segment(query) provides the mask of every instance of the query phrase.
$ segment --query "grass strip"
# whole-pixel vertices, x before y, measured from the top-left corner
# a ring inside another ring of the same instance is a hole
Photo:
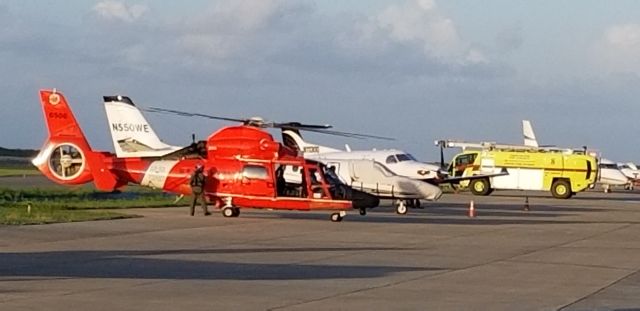
[[[58,223],[88,221],[120,219],[140,217],[136,215],[102,210],[82,210],[64,209],[53,207],[33,207],[29,210],[25,205],[18,207],[4,207],[0,208],[0,224],[7,225],[26,225],[43,224]]]

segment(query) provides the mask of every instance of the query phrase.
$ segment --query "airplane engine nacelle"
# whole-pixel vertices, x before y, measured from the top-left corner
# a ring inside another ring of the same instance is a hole
[[[71,142],[65,142],[57,143],[49,142],[33,160],[33,164],[46,176],[57,183],[71,185],[83,184],[93,180],[93,176],[91,172],[87,159],[87,153],[78,144]]]

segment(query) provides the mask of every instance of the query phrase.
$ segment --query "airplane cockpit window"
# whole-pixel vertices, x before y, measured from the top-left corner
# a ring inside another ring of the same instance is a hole
[[[375,167],[380,171],[387,177],[391,177],[395,175],[392,171],[391,171],[385,166],[377,162],[374,162],[374,167]]]
[[[618,169],[617,165],[612,163],[600,163],[599,166],[600,168],[609,169]]]
[[[388,164],[392,164],[397,163],[397,161],[395,155],[391,155],[387,157],[385,162]]]
[[[267,170],[265,167],[256,165],[245,165],[242,171],[242,174],[243,178],[252,179],[268,179],[269,177]]]
[[[409,161],[415,161],[415,158],[410,154],[397,154],[396,157],[398,161],[398,162]]]

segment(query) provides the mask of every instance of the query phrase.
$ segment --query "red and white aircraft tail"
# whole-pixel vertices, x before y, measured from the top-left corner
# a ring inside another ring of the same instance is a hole
[[[116,189],[120,185],[116,176],[109,169],[107,165],[113,157],[111,153],[94,152],[91,148],[73,114],[63,94],[54,90],[40,90],[40,98],[48,131],[48,137],[39,153],[31,162],[49,179],[61,184],[72,185],[83,184],[93,180],[98,189],[107,191]]]

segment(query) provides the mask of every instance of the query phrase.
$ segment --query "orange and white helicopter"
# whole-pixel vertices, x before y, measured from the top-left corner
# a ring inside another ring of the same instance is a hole
[[[316,131],[331,127],[327,125],[308,125],[297,123],[253,122],[246,120],[243,125],[225,127],[210,135],[207,139],[178,150],[170,149],[162,156],[120,157],[110,152],[92,150],[73,114],[63,94],[54,90],[40,90],[40,98],[48,130],[48,137],[40,152],[32,162],[48,179],[63,185],[77,185],[93,181],[96,188],[102,191],[114,191],[131,183],[184,195],[191,195],[189,181],[196,165],[203,165],[206,177],[205,194],[210,202],[221,208],[222,215],[226,217],[238,217],[241,208],[260,208],[309,211],[314,210],[328,210],[333,212],[330,218],[333,222],[341,221],[348,210],[355,209],[363,210],[378,206],[379,199],[369,194],[355,190],[343,184],[321,163],[301,157],[298,153],[274,140],[272,136],[261,128],[266,127],[308,129]],[[295,167],[301,174],[301,184],[282,183],[281,172],[288,166]],[[149,131],[144,125],[127,126],[122,129]]]

